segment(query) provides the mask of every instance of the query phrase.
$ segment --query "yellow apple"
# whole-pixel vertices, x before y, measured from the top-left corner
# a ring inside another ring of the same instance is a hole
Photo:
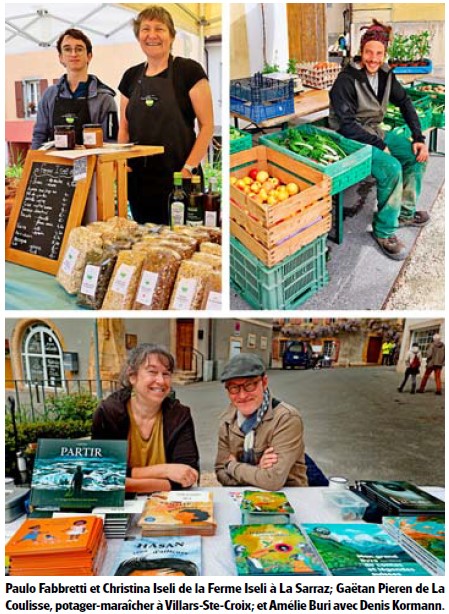
[[[237,178],[235,176],[231,176],[230,178],[230,182],[232,186],[233,185],[237,182]]]
[[[280,182],[280,180],[278,178],[274,177],[269,177],[268,182],[269,180],[271,184],[272,182],[273,187],[276,188],[279,186]]]
[[[252,180],[249,176],[245,176],[244,178],[243,176],[243,182],[247,185],[251,185],[252,181]]]
[[[279,201],[274,193],[270,193],[268,196],[267,200],[267,204],[271,206],[276,204]]]
[[[257,174],[256,180],[262,184],[263,183],[268,180],[269,176],[268,172],[264,171],[259,171]]]
[[[235,188],[236,186],[238,189],[243,191],[244,187],[245,189],[245,184],[243,180],[242,179],[238,179],[235,184]]]
[[[298,193],[299,191],[299,187],[296,183],[292,182],[291,182],[286,185],[286,189],[289,194],[290,195],[294,195]]]
[[[251,184],[250,188],[252,192],[257,193],[260,191],[261,187],[261,183],[257,181]]]

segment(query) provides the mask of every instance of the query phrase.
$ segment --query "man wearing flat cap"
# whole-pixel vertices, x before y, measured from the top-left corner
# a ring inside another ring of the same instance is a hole
[[[360,43],[361,55],[354,58],[339,75],[330,92],[329,126],[345,137],[372,146],[372,173],[377,183],[377,212],[373,215],[372,234],[382,252],[392,259],[403,260],[407,255],[407,250],[395,233],[398,228],[406,226],[422,227],[428,223],[430,217],[426,211],[416,211],[416,205],[420,195],[428,151],[417,114],[412,101],[385,61],[392,28],[373,20],[373,24],[365,27]],[[381,126],[389,103],[398,107],[411,134],[411,138],[384,130]]]
[[[268,490],[276,491],[286,486],[307,486],[303,424],[298,411],[292,406],[273,398],[269,389],[265,366],[257,355],[243,353],[233,357],[224,368],[221,378],[225,385],[230,401],[230,405],[222,417],[219,429],[218,447],[215,470],[219,482],[224,486],[236,486],[249,485]]]

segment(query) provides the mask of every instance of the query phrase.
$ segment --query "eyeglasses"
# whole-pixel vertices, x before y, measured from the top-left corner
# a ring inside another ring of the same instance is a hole
[[[87,52],[87,51],[86,47],[81,46],[77,46],[73,48],[71,47],[62,47],[62,53],[65,55],[69,55],[73,54],[77,55],[81,55],[85,52]]]
[[[254,392],[259,384],[262,380],[262,378],[256,378],[258,379],[248,381],[242,384],[231,384],[226,386],[227,391],[231,394],[234,395],[238,394],[242,388],[246,392]]]

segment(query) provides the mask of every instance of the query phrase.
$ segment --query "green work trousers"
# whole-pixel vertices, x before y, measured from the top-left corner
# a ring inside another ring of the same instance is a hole
[[[417,162],[412,149],[412,142],[406,137],[386,132],[384,140],[390,153],[387,153],[373,146],[372,159],[372,174],[375,178],[377,183],[377,193],[378,209],[373,218],[373,229],[374,235],[380,238],[386,238],[393,235],[398,227],[398,218],[411,218],[415,215],[417,201],[421,192],[423,176],[426,164]]]

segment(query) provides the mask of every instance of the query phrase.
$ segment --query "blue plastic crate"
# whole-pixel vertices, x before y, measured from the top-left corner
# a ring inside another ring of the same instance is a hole
[[[427,74],[433,72],[433,65],[431,60],[428,60],[429,63],[425,66],[398,66],[393,69],[393,73],[398,74]]]
[[[290,115],[294,113],[294,98],[281,101],[277,101],[258,104],[254,104],[249,102],[245,102],[231,96],[230,103],[230,111],[242,116],[256,123],[270,119],[286,115]]]
[[[326,241],[327,235],[323,235],[271,268],[266,266],[233,236],[230,237],[230,276],[231,284],[241,297],[249,303],[253,308],[269,310],[284,310],[298,307],[326,285],[329,280],[326,264],[326,256],[327,248]]]
[[[279,99],[279,101],[294,97],[294,85],[293,78],[287,81],[282,81],[265,76],[260,73],[256,73],[253,77],[231,80],[230,89],[230,93],[231,97],[256,104],[260,104],[264,102],[271,102]]]

